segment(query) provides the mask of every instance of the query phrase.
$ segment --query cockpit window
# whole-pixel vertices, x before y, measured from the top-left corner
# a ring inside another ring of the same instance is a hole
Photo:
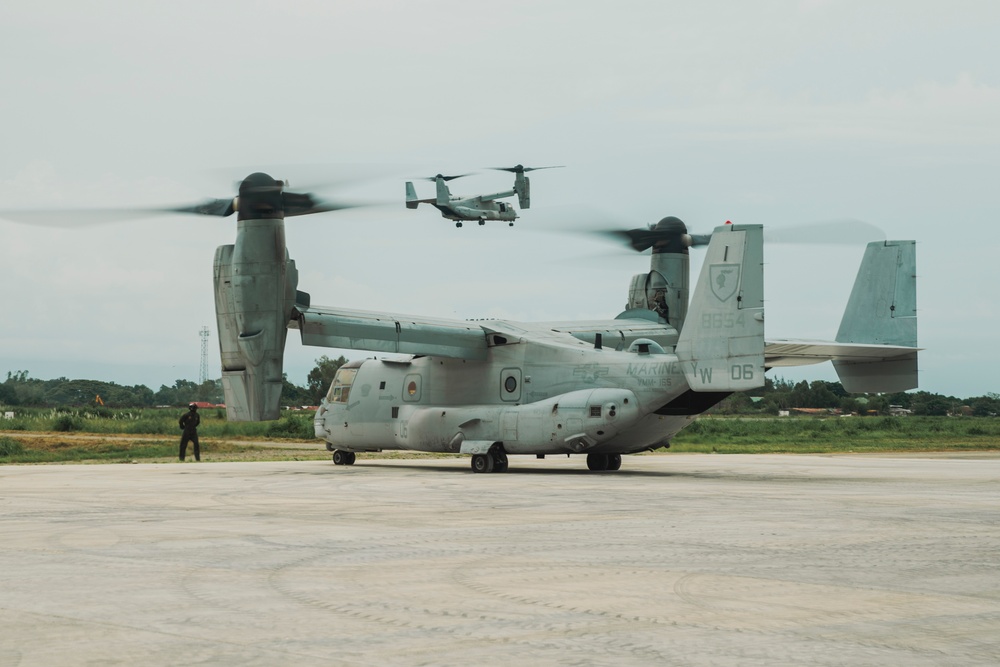
[[[358,367],[349,368],[341,367],[336,374],[326,397],[327,402],[334,403],[347,403],[349,399],[350,390],[358,371]]]

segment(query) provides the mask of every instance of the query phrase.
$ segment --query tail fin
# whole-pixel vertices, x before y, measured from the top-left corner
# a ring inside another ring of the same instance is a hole
[[[436,204],[441,205],[445,205],[450,201],[451,195],[445,179],[440,176],[436,178]]]
[[[868,245],[836,338],[837,342],[917,347],[915,240],[873,242]],[[892,392],[915,388],[917,384],[917,351],[893,358],[863,363],[843,361],[834,361],[835,368],[846,390],[852,392]]]
[[[694,392],[707,392],[747,390],[764,385],[763,246],[761,225],[723,225],[714,231],[676,348],[688,384]]]
[[[406,208],[411,209],[415,209],[418,207],[419,201],[417,197],[413,183],[408,181],[405,185],[406,189]]]
[[[525,176],[523,172],[516,172],[515,177],[514,190],[518,197],[520,209],[526,209],[530,208],[530,179]]]

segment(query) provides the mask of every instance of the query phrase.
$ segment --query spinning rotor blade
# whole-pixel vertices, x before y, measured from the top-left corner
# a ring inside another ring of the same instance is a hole
[[[686,248],[696,245],[704,245],[708,243],[711,235],[689,235],[684,223],[676,217],[669,216],[646,228],[599,230],[596,233],[614,238],[620,241],[624,241],[627,246],[638,252],[642,252],[653,247],[662,252],[686,252]]]
[[[188,214],[218,217],[227,217],[239,211],[239,219],[279,218],[329,212],[374,204],[325,200],[316,197],[309,193],[298,193],[285,191],[286,183],[261,172],[255,172],[238,183],[239,194],[236,198],[209,199],[197,203],[163,207],[104,209],[0,211],[0,217],[20,222],[65,227],[121,221],[170,214]]]
[[[637,228],[628,230],[606,230],[595,232],[623,242],[637,252],[642,252],[651,248],[662,235],[650,228]]]
[[[764,241],[770,243],[825,244],[837,244],[852,245],[886,238],[885,232],[875,225],[854,219],[842,219],[807,223],[794,227],[764,227]],[[615,238],[638,252],[678,242],[685,247],[707,246],[711,239],[712,234],[688,234],[685,228],[676,226],[680,221],[675,218],[666,218],[655,225],[651,225],[647,228],[600,230],[596,233]],[[670,220],[676,221],[665,225]]]
[[[472,172],[467,173],[454,175],[445,175],[439,174],[435,176],[431,177],[421,177],[421,180],[426,180],[434,182],[439,179],[447,182],[456,179],[460,178],[465,177],[472,174]]]
[[[603,230],[596,233],[614,238],[623,242],[637,252],[642,252],[660,244],[668,242],[678,237],[676,233],[665,234],[658,230],[650,228],[639,228],[628,230]],[[685,247],[691,247],[708,245],[712,234],[680,234],[681,243]]]
[[[526,173],[535,170],[557,168],[564,168],[564,165],[536,167],[526,167],[520,164],[513,167],[489,167],[489,169],[505,171],[513,173]]]
[[[360,203],[338,202],[316,198],[310,194],[301,194],[286,192],[283,196],[284,213],[285,217],[289,217],[336,211],[372,205],[367,203]]]
[[[45,227],[70,228],[84,226],[90,226],[143,218],[161,214],[155,211],[151,212],[144,209],[131,210],[117,209],[87,209],[83,210],[63,209],[40,209],[36,210],[0,210],[0,218],[14,222]]]
[[[84,209],[0,210],[0,218],[22,223],[43,226],[71,228],[81,226],[89,226],[126,221],[179,213],[226,217],[234,212],[234,199],[210,199],[196,204],[173,207]]]
[[[165,208],[160,211],[164,213],[184,213],[224,217],[231,215],[235,210],[236,199],[208,199],[199,204],[170,208]]]
[[[186,214],[219,217],[228,217],[238,210],[239,198],[226,199],[210,199],[196,204],[176,206],[143,208],[101,209],[23,210],[0,211],[0,218],[22,223],[43,226],[70,228],[128,221],[173,214]],[[290,217],[329,212],[374,205],[366,202],[347,202],[319,199],[310,194],[283,192],[281,198],[285,217]]]
[[[384,179],[392,179],[401,174],[414,169],[413,165],[389,163],[290,163],[278,165],[263,165],[219,168],[207,170],[213,175],[224,177],[225,182],[232,183],[234,190],[239,190],[242,180],[238,175],[264,171],[271,169],[289,175],[284,181],[284,188],[302,192],[322,192],[357,184]]]

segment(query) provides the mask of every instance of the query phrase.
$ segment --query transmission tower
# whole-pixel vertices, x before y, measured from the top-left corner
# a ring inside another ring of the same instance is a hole
[[[208,327],[204,326],[200,331],[201,343],[201,358],[199,380],[200,385],[204,383],[208,380],[207,349],[207,345],[210,332]]]

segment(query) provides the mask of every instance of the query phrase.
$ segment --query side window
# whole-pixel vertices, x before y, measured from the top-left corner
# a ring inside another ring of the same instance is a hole
[[[421,386],[421,376],[418,374],[409,374],[404,377],[402,396],[403,401],[408,402],[416,402],[420,401],[422,391]]]
[[[343,367],[338,370],[327,394],[327,403],[345,403],[349,402],[350,393],[351,387],[356,377],[359,368],[357,367],[347,368]]]
[[[521,372],[519,368],[506,368],[501,371],[500,382],[501,380],[500,392],[501,400],[508,402],[518,402],[521,398]]]

